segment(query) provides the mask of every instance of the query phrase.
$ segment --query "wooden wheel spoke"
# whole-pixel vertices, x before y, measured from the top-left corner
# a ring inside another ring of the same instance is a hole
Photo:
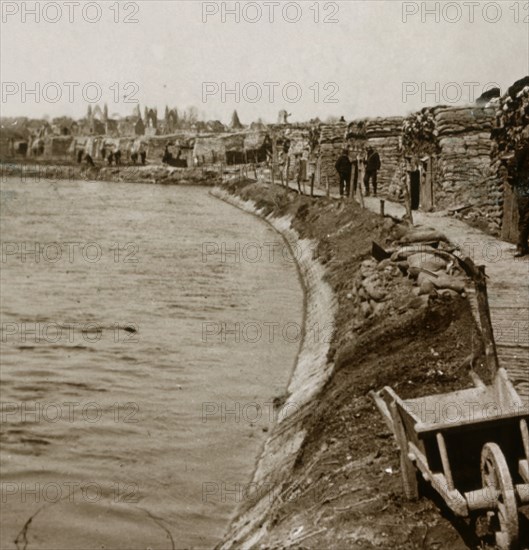
[[[508,550],[516,546],[518,538],[518,512],[516,498],[510,472],[504,456],[499,446],[495,443],[486,443],[482,451],[481,463],[482,481],[485,488],[490,487],[499,492],[496,503],[496,508],[492,515],[492,522],[498,530],[495,533],[496,545],[503,550]]]

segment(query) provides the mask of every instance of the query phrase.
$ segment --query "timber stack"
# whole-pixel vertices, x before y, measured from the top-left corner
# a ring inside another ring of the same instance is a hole
[[[496,107],[494,126],[492,133],[493,140],[491,150],[491,167],[497,172],[501,162],[512,157],[516,148],[522,142],[522,132],[529,124],[529,77],[526,77],[516,82],[511,86],[506,94],[490,104]]]
[[[507,209],[507,217],[513,216],[517,219],[516,209],[512,203],[512,193],[505,187],[509,178],[515,177],[513,162],[515,150],[522,143],[522,131],[529,126],[529,76],[514,83],[502,97],[492,100],[489,105],[495,109],[495,116],[490,155],[490,186],[495,192],[498,197],[498,202],[502,210],[499,216],[500,227],[502,227],[504,215],[503,209]],[[511,233],[511,227],[516,225],[516,220],[514,224],[506,224],[502,231],[502,238],[513,241],[515,237]],[[506,197],[508,204],[503,204]]]

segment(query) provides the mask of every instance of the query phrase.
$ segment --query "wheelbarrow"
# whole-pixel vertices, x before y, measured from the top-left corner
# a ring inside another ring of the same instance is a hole
[[[474,372],[472,376],[475,387],[455,392],[403,400],[389,386],[370,394],[394,435],[400,451],[401,471],[404,491],[407,498],[412,499],[419,497],[419,475],[432,486],[456,515],[468,518],[485,512],[495,537],[496,544],[501,550],[519,548],[519,507],[529,503],[529,408],[525,405],[509,380],[505,369],[498,368],[491,386],[486,386]]]

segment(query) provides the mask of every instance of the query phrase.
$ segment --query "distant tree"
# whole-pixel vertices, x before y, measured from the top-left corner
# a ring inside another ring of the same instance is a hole
[[[194,106],[190,106],[183,110],[178,120],[178,127],[182,129],[188,129],[192,127],[198,120],[198,109]]]
[[[189,124],[194,124],[198,121],[199,117],[199,112],[196,106],[189,106],[187,110],[187,120]]]

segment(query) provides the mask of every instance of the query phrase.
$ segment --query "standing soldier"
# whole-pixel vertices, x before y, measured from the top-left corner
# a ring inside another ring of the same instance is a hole
[[[145,166],[147,153],[143,141],[140,141],[138,147],[137,152],[139,153],[140,161],[143,166],[144,164]],[[166,145],[166,150],[168,150],[168,148]]]
[[[381,166],[380,156],[379,156],[378,152],[371,147],[368,147],[367,152],[365,163],[365,169],[364,184],[365,188],[366,196],[370,196],[369,185],[371,179],[373,188],[373,193],[376,198],[377,194],[377,173]]]
[[[347,198],[350,193],[350,184],[352,169],[352,163],[349,158],[347,149],[344,149],[341,155],[338,159],[335,164],[335,168],[339,176],[339,183],[340,197],[343,198],[344,194]]]

